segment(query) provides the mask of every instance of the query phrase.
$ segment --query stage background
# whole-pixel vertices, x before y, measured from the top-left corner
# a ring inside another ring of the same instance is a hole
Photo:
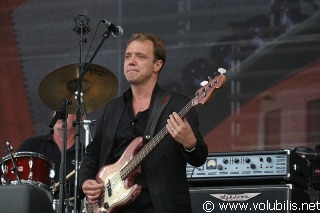
[[[84,43],[82,58],[88,53],[90,58],[100,42],[106,29],[99,21],[105,19],[123,28],[124,32],[121,37],[107,39],[92,62],[108,69],[117,77],[119,85],[117,97],[129,87],[123,76],[123,59],[126,42],[133,32],[148,31],[159,34],[167,42],[167,62],[160,76],[160,83],[164,88],[181,92],[191,97],[199,87],[200,82],[216,72],[219,67],[227,69],[227,82],[222,89],[217,90],[211,102],[197,108],[200,118],[201,128],[210,152],[223,151],[289,149],[299,146],[313,147],[320,142],[320,73],[320,21],[320,0],[237,0],[203,0],[199,1],[185,0],[106,0],[76,0],[61,1],[37,0],[0,0],[0,103],[1,107],[0,156],[7,155],[4,141],[8,141],[16,148],[28,137],[48,133],[53,110],[44,105],[39,96],[39,83],[50,73],[62,66],[78,63],[80,58],[79,37],[72,29],[75,18],[82,14],[90,19],[89,26],[90,32],[83,36],[88,40]],[[89,118],[99,120],[100,109],[88,114]],[[89,52],[90,41],[94,42]],[[95,129],[91,126],[93,134]]]

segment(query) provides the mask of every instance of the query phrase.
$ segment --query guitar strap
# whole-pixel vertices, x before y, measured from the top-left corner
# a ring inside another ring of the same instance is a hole
[[[172,93],[168,91],[165,91],[160,89],[157,94],[153,103],[153,104],[148,121],[146,129],[144,133],[143,137],[146,142],[150,140],[153,137],[156,125],[162,112],[167,105],[172,95]]]

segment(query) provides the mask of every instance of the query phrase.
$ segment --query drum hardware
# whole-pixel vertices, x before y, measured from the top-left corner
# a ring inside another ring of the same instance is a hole
[[[3,173],[1,178],[2,184],[12,185],[21,184],[26,184],[35,185],[49,190],[51,181],[54,180],[50,176],[50,171],[52,168],[52,163],[44,156],[40,154],[32,152],[17,152],[11,155],[10,154],[2,158],[1,163],[0,161],[2,171]],[[17,176],[14,172],[14,168],[15,166],[18,174],[19,182]]]
[[[64,204],[65,210],[64,208],[64,213],[72,213],[75,211],[73,210],[74,204],[74,197],[72,197],[64,199]],[[54,213],[58,213],[59,211],[58,212],[59,206],[59,200],[57,199],[53,199],[52,201],[52,205],[53,211]]]
[[[53,162],[52,167],[50,170],[49,176],[51,181],[50,188],[52,196],[53,196],[55,191],[56,191],[54,185],[55,169],[54,171],[55,165]]]
[[[9,154],[13,167],[12,166],[12,171],[15,173],[16,177],[18,183],[21,184],[21,183],[18,172],[16,164],[15,160],[14,162],[13,153],[12,155],[13,148],[7,140],[6,143]],[[3,173],[4,175],[4,170]]]
[[[33,160],[31,157],[29,160],[29,170],[30,168],[29,176],[29,180],[33,181]]]
[[[91,124],[95,125],[93,124],[97,121],[95,120],[84,120],[81,122],[79,123],[82,124],[85,131],[85,147],[87,147],[87,145],[92,141],[92,137],[89,126]]]
[[[66,181],[67,180],[75,174],[75,170],[73,170],[73,171],[69,173],[66,177]],[[57,191],[59,186],[59,182],[58,182],[54,184],[53,187],[54,192],[56,192]]]

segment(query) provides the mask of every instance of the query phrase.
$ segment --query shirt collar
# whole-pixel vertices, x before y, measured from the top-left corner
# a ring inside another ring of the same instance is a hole
[[[127,103],[127,101],[132,100],[132,91],[130,87],[123,95],[124,96],[122,96],[125,103]],[[156,84],[153,90],[152,94],[151,103],[150,105],[152,105],[153,102],[156,96],[156,95],[160,89],[160,86],[157,84]]]

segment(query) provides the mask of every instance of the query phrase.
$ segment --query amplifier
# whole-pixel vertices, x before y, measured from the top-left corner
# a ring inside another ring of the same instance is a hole
[[[53,213],[52,202],[52,197],[51,193],[47,190],[38,186],[27,184],[20,184],[18,185],[8,185],[0,186],[0,211],[7,213]]]
[[[209,153],[208,157],[204,165],[200,167],[193,167],[187,163],[186,172],[187,177],[191,184],[201,183],[209,181],[218,184],[220,183],[230,185],[230,183],[237,183],[240,181],[249,181],[252,183],[256,182],[256,183],[261,184],[261,180],[272,183],[294,183],[306,189],[308,185],[309,171],[307,160],[290,150],[277,150],[275,151],[265,151],[243,152],[219,153]]]
[[[312,212],[318,208],[314,203],[310,203],[310,199],[307,193],[302,189],[291,184],[279,184],[275,185],[250,185],[238,186],[216,187],[197,187],[189,188],[191,200],[192,211],[193,213],[214,212],[216,213],[221,212],[248,212],[252,213],[259,212],[299,212]]]

